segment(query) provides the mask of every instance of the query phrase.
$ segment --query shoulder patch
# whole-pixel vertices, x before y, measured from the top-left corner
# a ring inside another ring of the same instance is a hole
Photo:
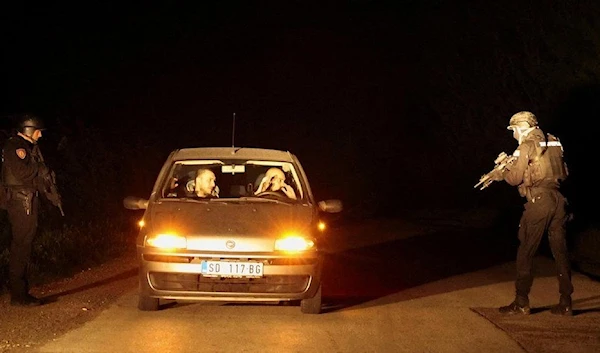
[[[25,149],[23,148],[16,149],[16,151],[17,156],[21,159],[24,159],[27,155],[27,153]]]

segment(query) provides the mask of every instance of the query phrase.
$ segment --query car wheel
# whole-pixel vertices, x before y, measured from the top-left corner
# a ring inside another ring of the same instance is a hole
[[[138,301],[138,309],[142,311],[157,311],[159,307],[159,299],[146,296],[140,295]]]
[[[321,294],[322,292],[322,288],[320,284],[319,287],[314,297],[306,299],[301,300],[300,307],[301,305],[301,312],[307,314],[319,314],[321,311],[322,298]]]

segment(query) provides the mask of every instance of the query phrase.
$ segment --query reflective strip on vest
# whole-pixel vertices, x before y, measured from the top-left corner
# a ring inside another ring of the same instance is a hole
[[[547,146],[550,147],[560,147],[561,151],[565,152],[564,151],[563,147],[560,141],[550,141],[546,142],[542,141],[541,143],[540,141],[540,146],[543,147]]]
[[[558,141],[552,141],[546,142],[548,143],[542,141],[541,143],[540,141],[540,146],[544,147],[547,146],[549,147],[554,146],[558,146],[562,147],[562,144]]]

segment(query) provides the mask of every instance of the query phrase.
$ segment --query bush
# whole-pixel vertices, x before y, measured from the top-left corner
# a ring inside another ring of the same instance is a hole
[[[67,277],[83,269],[101,264],[107,260],[118,256],[135,248],[135,235],[128,226],[125,219],[113,218],[90,221],[79,225],[65,224],[59,227],[51,228],[45,227],[49,222],[41,222],[32,246],[32,256],[29,271],[29,276],[31,285],[41,284],[54,279]],[[9,241],[4,236],[0,250],[0,291],[8,287]],[[5,217],[2,224],[6,225]]]

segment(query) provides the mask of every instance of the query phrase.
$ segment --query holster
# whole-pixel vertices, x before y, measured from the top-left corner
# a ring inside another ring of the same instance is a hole
[[[33,200],[37,193],[37,191],[22,189],[18,190],[13,190],[11,194],[11,195],[13,199],[21,201],[22,204],[25,210],[27,215],[30,215],[32,210]]]
[[[535,202],[535,199],[532,194],[531,187],[522,184],[518,186],[518,190],[521,197],[525,197],[528,202]]]

